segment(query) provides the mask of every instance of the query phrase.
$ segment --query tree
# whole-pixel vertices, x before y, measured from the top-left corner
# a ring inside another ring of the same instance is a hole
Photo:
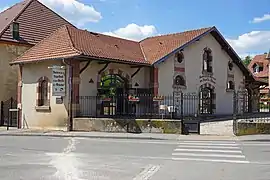
[[[243,60],[244,65],[248,66],[252,59],[251,56],[246,56]]]

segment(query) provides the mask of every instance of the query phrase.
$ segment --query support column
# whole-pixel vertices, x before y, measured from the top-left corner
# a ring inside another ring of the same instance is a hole
[[[17,95],[17,100],[18,116],[18,128],[21,128],[22,124],[22,71],[23,69],[21,64],[19,65],[18,74],[18,80]]]
[[[154,77],[153,75],[154,87],[154,94],[155,96],[158,95],[159,82],[158,75],[158,68],[156,67],[154,67],[153,71]]]
[[[80,102],[79,96],[80,86],[80,61],[78,60],[73,59],[71,62],[73,69],[73,73],[72,71],[73,76],[73,80],[72,89],[73,89],[72,93],[73,93],[72,98],[73,102],[72,100],[73,117],[75,117],[79,115],[80,106],[79,108]]]

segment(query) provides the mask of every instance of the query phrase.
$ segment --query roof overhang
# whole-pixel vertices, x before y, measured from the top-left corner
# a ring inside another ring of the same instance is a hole
[[[123,64],[137,65],[144,66],[151,66],[151,64],[147,62],[148,63],[131,62],[133,61],[127,60],[111,59],[96,57],[82,55],[79,55],[75,56],[66,56],[53,58],[35,59],[27,61],[16,61],[8,63],[12,66],[13,65],[17,65],[22,64],[20,65],[27,64],[36,63],[40,62],[49,61],[53,60],[56,61],[67,59],[76,59],[84,61],[91,60],[101,61],[105,62],[109,62]]]

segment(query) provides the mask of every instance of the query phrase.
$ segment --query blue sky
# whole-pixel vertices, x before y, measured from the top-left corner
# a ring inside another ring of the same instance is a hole
[[[253,0],[183,0],[39,0],[76,25],[81,28],[116,36],[137,40],[143,39],[148,36],[177,32],[204,27],[215,26],[220,30],[223,35],[238,53],[240,56],[251,55],[268,51],[270,47],[270,0],[261,0],[257,1]],[[5,8],[21,0],[5,0],[0,2],[0,7]]]

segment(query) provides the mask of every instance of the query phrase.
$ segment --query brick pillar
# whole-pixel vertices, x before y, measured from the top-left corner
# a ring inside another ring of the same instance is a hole
[[[22,65],[19,65],[18,74],[18,80],[17,95],[17,106],[19,110],[18,113],[18,128],[21,128],[22,122],[22,69],[23,71]]]
[[[153,71],[154,77],[153,75],[153,80],[154,82],[153,81],[154,85],[154,95],[158,95],[159,82],[158,77],[158,68],[155,67]]]
[[[80,61],[78,60],[73,59],[72,61],[73,71],[73,86],[72,84],[73,92],[73,97],[72,95],[73,101],[72,107],[73,109],[73,117],[77,116],[80,109],[79,104],[80,104],[79,100],[80,82]]]

